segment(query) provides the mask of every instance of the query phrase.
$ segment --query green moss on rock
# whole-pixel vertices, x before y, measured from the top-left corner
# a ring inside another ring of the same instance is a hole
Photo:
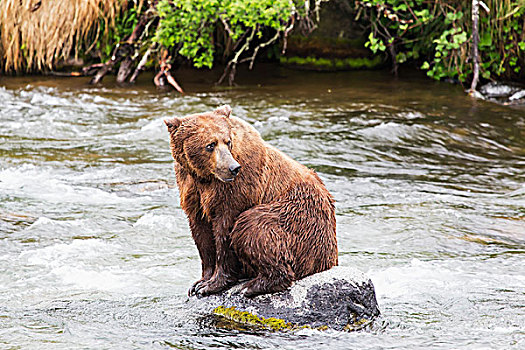
[[[312,327],[305,325],[299,325],[288,322],[282,319],[272,317],[268,318],[261,317],[246,311],[241,311],[234,307],[228,307],[220,306],[214,309],[213,313],[228,320],[239,324],[245,326],[267,329],[274,331],[287,331],[303,329]],[[360,330],[371,324],[372,321],[365,318],[354,318],[354,322],[348,324],[344,329],[344,331],[355,331]],[[330,327],[324,326],[314,328],[321,331],[327,330]]]
[[[383,58],[379,56],[372,57],[372,58],[363,57],[333,58],[318,58],[310,56],[305,58],[303,57],[295,56],[289,57],[281,56],[279,61],[283,64],[302,68],[322,70],[344,70],[367,69],[372,69],[377,68],[383,64]]]
[[[346,331],[357,331],[362,329],[368,326],[369,324],[370,326],[372,322],[373,321],[366,318],[361,318],[357,319],[355,318],[353,322],[347,324],[343,330]]]
[[[220,306],[215,308],[213,312],[215,314],[223,317],[229,320],[245,325],[254,326],[268,329],[276,331],[285,331],[300,328],[305,328],[305,326],[298,326],[287,322],[281,319],[270,317],[272,318],[266,318],[257,316],[249,312],[237,310],[235,307],[228,307]]]

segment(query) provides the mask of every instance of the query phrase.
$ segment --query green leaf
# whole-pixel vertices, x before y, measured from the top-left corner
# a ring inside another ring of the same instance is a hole
[[[492,37],[490,33],[489,32],[485,32],[480,38],[479,46],[482,47],[488,47],[492,46]],[[524,46],[525,48],[525,45]]]
[[[399,10],[403,11],[407,11],[408,8],[407,8],[406,4],[402,3],[404,4],[401,4],[395,7],[393,7],[393,11],[396,12],[401,11]]]

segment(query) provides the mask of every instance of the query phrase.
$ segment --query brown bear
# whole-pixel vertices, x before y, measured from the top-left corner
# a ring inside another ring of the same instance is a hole
[[[332,268],[338,261],[334,200],[316,173],[295,161],[265,142],[251,125],[238,118],[231,116],[231,108],[225,105],[212,112],[197,114],[165,120],[170,136],[171,152],[175,161],[175,170],[182,208],[188,216],[191,232],[198,249],[202,264],[202,278],[190,288],[189,293],[201,296],[217,293],[230,287],[241,279],[251,279],[244,285],[243,294],[248,297],[285,290],[295,280]]]

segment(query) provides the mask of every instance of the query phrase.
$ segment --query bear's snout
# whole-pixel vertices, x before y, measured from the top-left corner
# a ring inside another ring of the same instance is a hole
[[[241,168],[240,164],[235,161],[229,166],[229,170],[231,174],[235,177],[239,172],[239,171]]]
[[[229,149],[226,145],[219,144],[216,149],[216,169],[215,174],[221,181],[228,182],[232,182],[239,173],[241,166],[233,157]]]
[[[231,162],[228,166],[228,174],[225,176],[219,176],[220,179],[225,182],[229,182],[233,181],[238,174],[241,168],[241,166],[232,156],[230,160]],[[224,171],[220,171],[220,173],[224,173]]]

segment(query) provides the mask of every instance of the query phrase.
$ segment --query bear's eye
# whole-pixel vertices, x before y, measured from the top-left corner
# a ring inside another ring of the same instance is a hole
[[[209,144],[205,147],[208,152],[212,152],[214,149],[216,145],[216,142],[213,142]]]
[[[232,142],[231,141],[227,141],[227,143],[226,144],[229,149],[233,148],[232,147]]]

